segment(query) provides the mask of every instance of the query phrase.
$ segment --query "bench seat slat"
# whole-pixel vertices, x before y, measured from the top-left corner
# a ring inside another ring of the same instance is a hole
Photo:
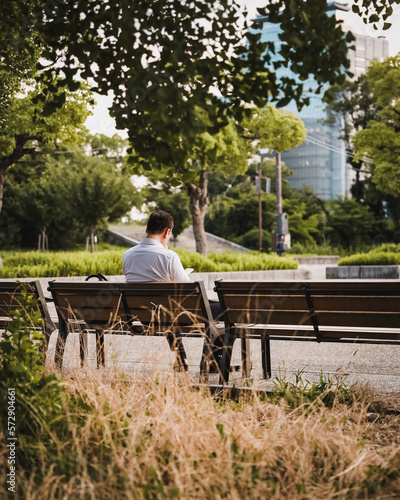
[[[321,337],[326,339],[357,338],[382,340],[387,339],[400,341],[400,328],[376,328],[366,327],[362,328],[358,327],[342,326],[336,326],[332,327],[326,326],[322,326],[320,330]],[[289,337],[295,336],[300,337],[306,336],[315,339],[315,335],[312,327],[308,325],[289,325],[271,324],[267,325],[253,324],[245,323],[247,324],[237,324],[232,328],[240,334],[247,334],[252,338],[259,338],[263,335],[272,337],[285,335]]]
[[[225,312],[229,324],[240,323],[259,323],[263,324],[274,323],[291,324],[289,323],[298,324],[311,324],[311,313],[307,310],[298,311],[278,310],[233,310],[229,310]]]
[[[319,326],[355,326],[366,327],[370,326],[375,327],[392,327],[397,324],[400,326],[400,312],[372,312],[368,311],[362,312],[354,311],[324,311],[318,310],[316,314]],[[251,311],[230,310],[226,314],[229,324],[241,323],[245,322],[250,323],[258,323],[267,325],[270,323],[299,325],[302,324],[312,324],[311,315],[308,311],[282,311],[278,310],[266,311],[249,310]]]

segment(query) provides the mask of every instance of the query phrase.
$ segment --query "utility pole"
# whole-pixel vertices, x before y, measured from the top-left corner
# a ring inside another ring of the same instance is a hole
[[[282,190],[281,169],[281,153],[277,151],[276,156],[276,209],[277,217],[279,218],[282,213]]]
[[[259,251],[262,252],[262,180],[261,169],[259,169],[258,174],[258,192],[259,212]]]
[[[276,155],[276,226],[275,247],[278,255],[282,255],[283,251],[287,248],[290,248],[290,234],[288,228],[288,223],[287,214],[282,212],[282,187],[281,164],[281,154],[279,151]]]
[[[261,167],[258,171],[258,176],[255,177],[256,194],[258,195],[259,222],[259,251],[262,251],[262,221],[262,181],[264,180],[266,181],[265,188],[265,193],[268,194],[270,193],[270,189],[271,179],[267,177],[262,176],[262,172]]]
[[[283,230],[282,225],[282,190],[281,167],[281,155],[278,151],[276,154],[276,231],[275,244],[278,255],[281,255],[283,248],[283,243],[281,242]]]

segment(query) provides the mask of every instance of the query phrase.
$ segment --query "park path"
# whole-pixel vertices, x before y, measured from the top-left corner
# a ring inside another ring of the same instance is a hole
[[[348,385],[358,381],[383,391],[396,392],[400,391],[400,368],[399,364],[400,346],[370,345],[362,345],[284,341],[271,341],[272,379],[285,377],[289,380],[294,380],[296,373],[303,372],[303,379],[312,382],[318,381],[322,373],[333,380],[343,378]],[[164,338],[116,336],[105,335],[106,369],[121,372],[152,372],[172,370],[174,358]],[[261,372],[261,350],[259,341],[251,340],[251,378],[254,386],[260,388],[272,388],[274,382],[262,380]],[[190,375],[197,381],[202,348],[202,339],[185,339],[184,342],[188,357]],[[78,347],[78,334],[71,334],[67,342],[64,367],[68,371],[79,368]],[[89,354],[88,367],[96,367],[94,335],[89,335]],[[240,364],[240,345],[238,341],[234,348],[232,363]],[[245,382],[239,373],[231,375],[230,383],[241,385]],[[49,348],[49,358],[53,359],[56,337],[53,333]],[[218,376],[211,374],[210,383],[218,383]]]
[[[225,250],[241,250],[246,251],[246,248],[212,234],[206,232],[207,248],[208,252],[221,252]],[[145,226],[119,224],[117,225],[110,225],[109,229],[116,232],[138,241],[145,236]],[[175,241],[171,240],[170,245],[172,247],[176,246],[178,248],[191,251],[196,251],[192,227],[190,226],[181,233]]]

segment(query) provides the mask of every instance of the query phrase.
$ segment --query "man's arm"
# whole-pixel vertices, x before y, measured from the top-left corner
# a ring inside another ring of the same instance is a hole
[[[191,281],[188,276],[183,267],[179,257],[174,251],[173,253],[173,257],[171,263],[171,277],[172,281],[179,282]]]

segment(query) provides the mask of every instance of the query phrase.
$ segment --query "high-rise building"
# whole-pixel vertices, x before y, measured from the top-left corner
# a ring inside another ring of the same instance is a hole
[[[282,159],[288,167],[295,171],[295,175],[288,179],[291,186],[300,189],[306,186],[310,187],[316,195],[324,199],[348,196],[353,178],[353,172],[346,160],[345,142],[339,138],[341,134],[341,123],[330,124],[326,123],[326,111],[322,93],[317,94],[312,91],[318,87],[314,78],[310,77],[304,84],[304,88],[308,90],[306,95],[310,98],[310,104],[298,111],[295,103],[289,104],[285,109],[296,113],[301,117],[307,128],[307,141],[297,148],[286,152],[282,154]],[[375,38],[362,34],[358,34],[352,21],[352,14],[348,5],[344,3],[332,2],[327,5],[328,13],[343,21],[342,27],[343,31],[352,31],[356,38],[354,44],[355,50],[349,50],[350,70],[356,78],[365,72],[370,62],[374,59],[384,60],[388,55],[389,49],[387,40],[382,37]],[[263,22],[262,37],[263,41],[274,41],[276,57],[279,58],[279,36],[281,29],[279,25],[268,21],[267,16],[257,19]],[[288,76],[295,77],[288,68],[279,68],[277,72],[277,77]]]

